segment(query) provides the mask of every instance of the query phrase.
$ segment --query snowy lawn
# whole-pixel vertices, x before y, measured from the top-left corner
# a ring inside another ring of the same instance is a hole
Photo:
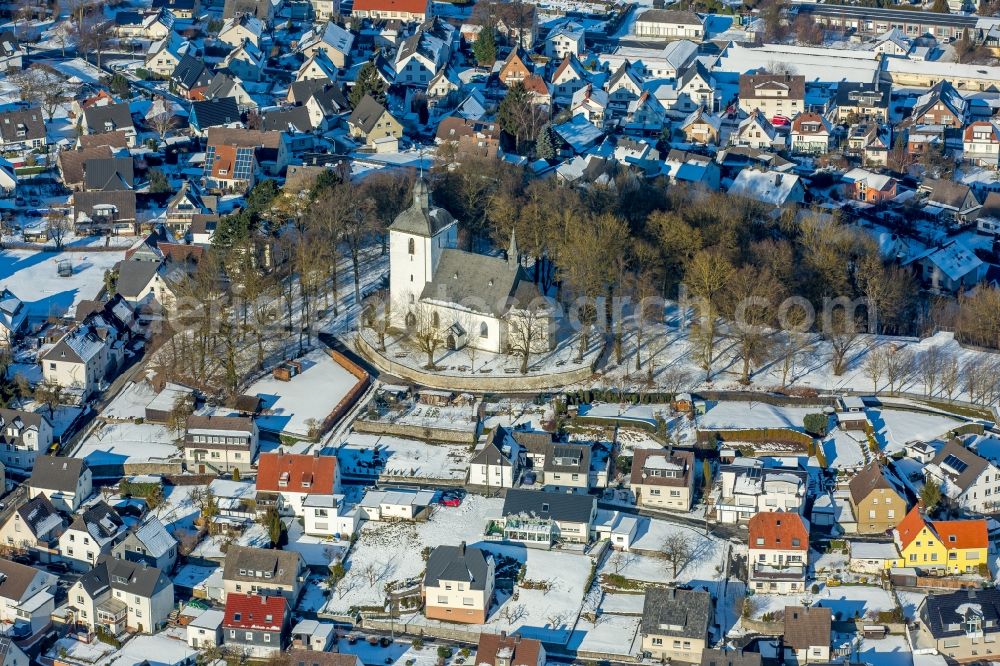
[[[847,431],[835,429],[822,444],[828,467],[834,469],[853,470],[864,466],[867,460],[864,449],[868,446],[867,436],[861,431]]]
[[[573,650],[618,655],[624,657],[634,657],[638,655],[641,645],[641,636],[639,635],[640,617],[601,613],[596,617],[596,621],[592,622],[587,618],[581,617],[574,631],[567,647]]]
[[[268,374],[251,385],[245,393],[262,398],[264,414],[256,419],[258,426],[263,430],[307,437],[309,433],[311,420],[321,423],[358,382],[357,378],[340,365],[322,349],[317,349],[299,359],[303,366],[303,372],[287,382],[281,381]]]
[[[879,587],[869,586],[846,585],[834,587],[820,586],[819,594],[813,596],[815,606],[830,608],[835,620],[839,619],[846,620],[853,618],[864,617],[868,614],[884,611],[889,611],[895,608],[895,603],[890,593]]]
[[[947,434],[949,430],[962,425],[964,421],[937,415],[890,409],[870,409],[867,413],[876,431],[876,437],[881,448],[889,455],[902,450],[906,442],[917,439],[927,441],[939,438]]]
[[[855,659],[857,662],[872,666],[913,666],[913,656],[905,636],[890,635],[883,639],[863,639]]]
[[[308,566],[319,566],[326,567],[337,559],[341,559],[349,546],[349,542],[306,535],[298,520],[291,520],[288,524],[288,544],[282,549],[299,552]]]
[[[98,425],[74,453],[74,457],[86,459],[90,465],[111,465],[129,462],[162,461],[179,458],[182,454],[174,442],[177,435],[164,426],[150,423],[124,423],[103,423]]]
[[[902,608],[907,621],[915,621],[919,607],[927,595],[925,593],[909,591],[897,591],[896,594]]]
[[[821,407],[800,407],[778,406],[757,402],[722,401],[709,403],[706,413],[698,418],[698,427],[702,430],[787,428],[804,433],[803,420],[807,414],[821,411]]]
[[[32,320],[44,320],[51,316],[60,317],[73,315],[77,306],[82,300],[95,299],[103,287],[104,273],[124,258],[124,251],[92,252],[63,252],[59,253],[8,249],[0,252],[0,282],[23,301]],[[74,273],[72,277],[60,277],[57,271],[58,263],[68,259],[73,265]]]
[[[409,477],[460,480],[466,477],[471,455],[467,446],[430,443],[390,436],[351,432],[344,444],[334,450],[327,450],[323,452],[337,456],[340,469],[347,474],[371,475],[382,464],[381,474],[397,477]],[[374,458],[376,448],[379,456],[379,464]]]
[[[352,654],[357,656],[365,666],[403,666],[407,664],[414,666],[435,666],[438,662],[435,646],[431,645],[420,648],[415,648],[404,640],[398,639],[387,647],[373,646],[364,640],[357,640],[352,646],[347,639],[341,639],[336,646],[336,651],[345,654]],[[466,660],[467,665],[474,663],[474,652],[472,657]],[[450,659],[447,664],[454,663]]]
[[[80,415],[83,411],[83,408],[75,406],[61,405],[55,408],[51,414],[46,406],[31,402],[26,404],[22,407],[25,411],[42,413],[50,422],[53,427],[53,433],[55,437],[61,437],[67,429]]]

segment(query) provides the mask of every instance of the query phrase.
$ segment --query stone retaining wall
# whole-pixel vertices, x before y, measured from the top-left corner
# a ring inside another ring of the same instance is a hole
[[[469,444],[477,442],[479,426],[472,430],[455,430],[433,427],[428,427],[410,424],[388,423],[387,422],[359,419],[354,422],[353,427],[356,431],[379,434],[395,435],[411,439],[452,443]]]

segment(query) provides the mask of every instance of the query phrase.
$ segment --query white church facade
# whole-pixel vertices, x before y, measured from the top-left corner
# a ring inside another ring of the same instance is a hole
[[[457,249],[458,222],[445,210],[432,205],[426,182],[419,178],[414,185],[413,204],[398,216],[389,227],[390,276],[389,281],[390,300],[395,326],[411,328],[428,317],[431,325],[440,330],[446,349],[460,349],[466,345],[494,353],[507,352],[511,305],[538,306],[542,301],[540,292],[518,261],[518,252],[513,234],[506,258],[482,255]],[[544,316],[536,325],[545,330],[533,344],[532,353],[548,350],[554,342],[550,319]]]

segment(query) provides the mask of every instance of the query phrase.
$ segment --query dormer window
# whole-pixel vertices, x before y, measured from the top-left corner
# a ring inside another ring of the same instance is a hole
[[[280,475],[278,483],[279,487],[287,487],[289,479],[289,476],[288,472],[284,472]]]

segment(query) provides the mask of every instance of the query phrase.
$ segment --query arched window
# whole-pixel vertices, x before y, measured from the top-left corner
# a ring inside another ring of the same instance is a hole
[[[415,302],[415,295],[412,293],[410,293],[409,296],[409,302],[410,304],[414,304]]]
[[[435,311],[432,315],[432,325],[436,328],[440,326],[440,320],[439,315],[437,311]]]
[[[408,241],[408,253],[411,255],[415,254],[415,240],[411,237]]]
[[[489,330],[488,326],[486,322],[481,322],[480,327],[479,334],[481,338],[487,338],[489,335]]]

